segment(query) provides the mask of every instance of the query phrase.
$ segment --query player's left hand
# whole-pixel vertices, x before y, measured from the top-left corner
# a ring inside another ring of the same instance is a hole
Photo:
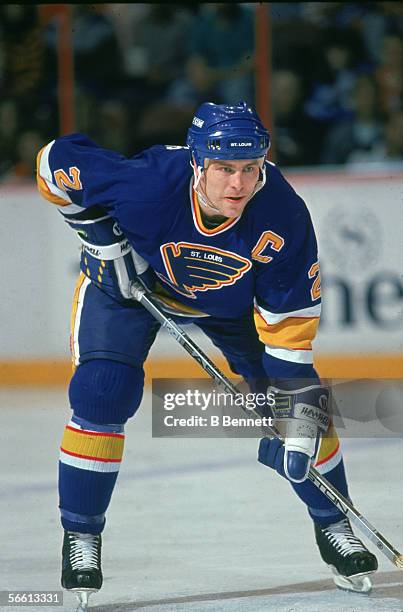
[[[285,451],[283,442],[276,438],[265,437],[260,440],[258,452],[258,461],[263,464],[277,471],[282,477],[287,478],[284,469],[284,451]]]
[[[131,284],[139,280],[151,291],[156,283],[156,275],[146,261],[135,251],[115,220],[100,207],[87,218],[76,218],[65,215],[65,221],[77,234],[82,244],[80,267],[83,273],[99,288],[118,301],[132,299]]]
[[[276,421],[287,421],[285,441],[284,445],[277,439],[265,438],[260,442],[258,460],[262,463],[270,467],[291,481],[298,483],[306,480],[311,464],[315,461],[319,446],[321,433],[327,431],[330,423],[330,418],[328,412],[329,389],[320,385],[314,385],[293,391],[285,391],[271,387],[269,391],[275,395],[275,404],[273,410]]]

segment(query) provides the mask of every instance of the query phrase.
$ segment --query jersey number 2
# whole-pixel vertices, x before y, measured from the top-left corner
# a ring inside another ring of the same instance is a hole
[[[308,275],[309,278],[314,280],[312,284],[311,291],[310,290],[312,301],[315,301],[321,297],[321,280],[319,267],[319,263],[315,262],[309,270]]]
[[[74,166],[69,168],[69,175],[62,169],[54,170],[54,175],[55,181],[57,185],[60,189],[64,191],[73,189],[74,190],[82,190],[82,184],[80,180],[80,170]]]

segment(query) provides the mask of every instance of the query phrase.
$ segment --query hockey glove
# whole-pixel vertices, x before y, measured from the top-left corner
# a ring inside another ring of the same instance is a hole
[[[66,221],[71,228],[75,230],[82,244],[80,267],[83,273],[96,285],[117,300],[127,299],[131,298],[130,286],[133,281],[140,280],[148,289],[152,290],[155,280],[155,275],[149,265],[141,256],[137,254],[123,234],[117,222],[102,210],[96,218],[72,218],[64,215]]]
[[[328,412],[328,405],[329,393],[328,389],[319,385],[314,385],[293,391],[283,391],[272,386],[267,390],[275,395],[275,403],[272,408],[276,421],[286,421],[286,433],[284,447],[278,439],[266,438],[260,441],[258,460],[262,463],[274,469],[293,482],[303,482],[307,477],[310,466],[315,461],[319,446],[321,434],[327,431],[330,423],[330,418]]]
[[[287,478],[284,469],[284,444],[277,438],[271,438],[265,437],[260,440],[258,455],[258,461],[263,464],[277,471],[282,477]]]

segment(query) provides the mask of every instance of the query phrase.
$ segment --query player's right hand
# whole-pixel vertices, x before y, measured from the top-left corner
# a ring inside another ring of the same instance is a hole
[[[304,482],[308,476],[310,466],[315,462],[319,447],[322,432],[327,431],[330,421],[328,410],[329,389],[321,385],[316,384],[293,390],[283,390],[273,387],[269,388],[270,393],[274,395],[275,401],[272,410],[276,420],[286,422],[286,432],[284,445],[277,439],[263,439],[260,444],[258,461],[274,469],[283,476],[293,482],[297,483]]]
[[[293,452],[291,455],[291,461],[283,442],[277,438],[266,438],[260,440],[258,455],[258,461],[263,464],[275,470],[283,477],[292,482],[302,482],[306,479],[309,469],[311,461],[311,457],[302,452],[297,454],[301,456],[297,458],[294,456],[298,453]],[[287,464],[287,472],[284,468]]]

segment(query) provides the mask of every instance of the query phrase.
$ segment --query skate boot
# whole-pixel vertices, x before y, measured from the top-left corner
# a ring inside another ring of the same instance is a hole
[[[100,535],[85,534],[65,531],[62,552],[62,570],[61,583],[64,588],[76,593],[80,603],[77,612],[87,610],[88,604],[88,599],[90,594],[97,591],[101,588],[103,579],[101,568],[101,548],[102,540]]]
[[[348,518],[344,519],[325,528],[323,528],[314,523],[316,540],[323,561],[330,566],[334,575],[333,579],[337,587],[347,590],[364,593],[368,593],[372,589],[372,584],[369,575],[377,570],[378,565],[376,557],[371,553],[367,549],[359,539],[354,535]]]

